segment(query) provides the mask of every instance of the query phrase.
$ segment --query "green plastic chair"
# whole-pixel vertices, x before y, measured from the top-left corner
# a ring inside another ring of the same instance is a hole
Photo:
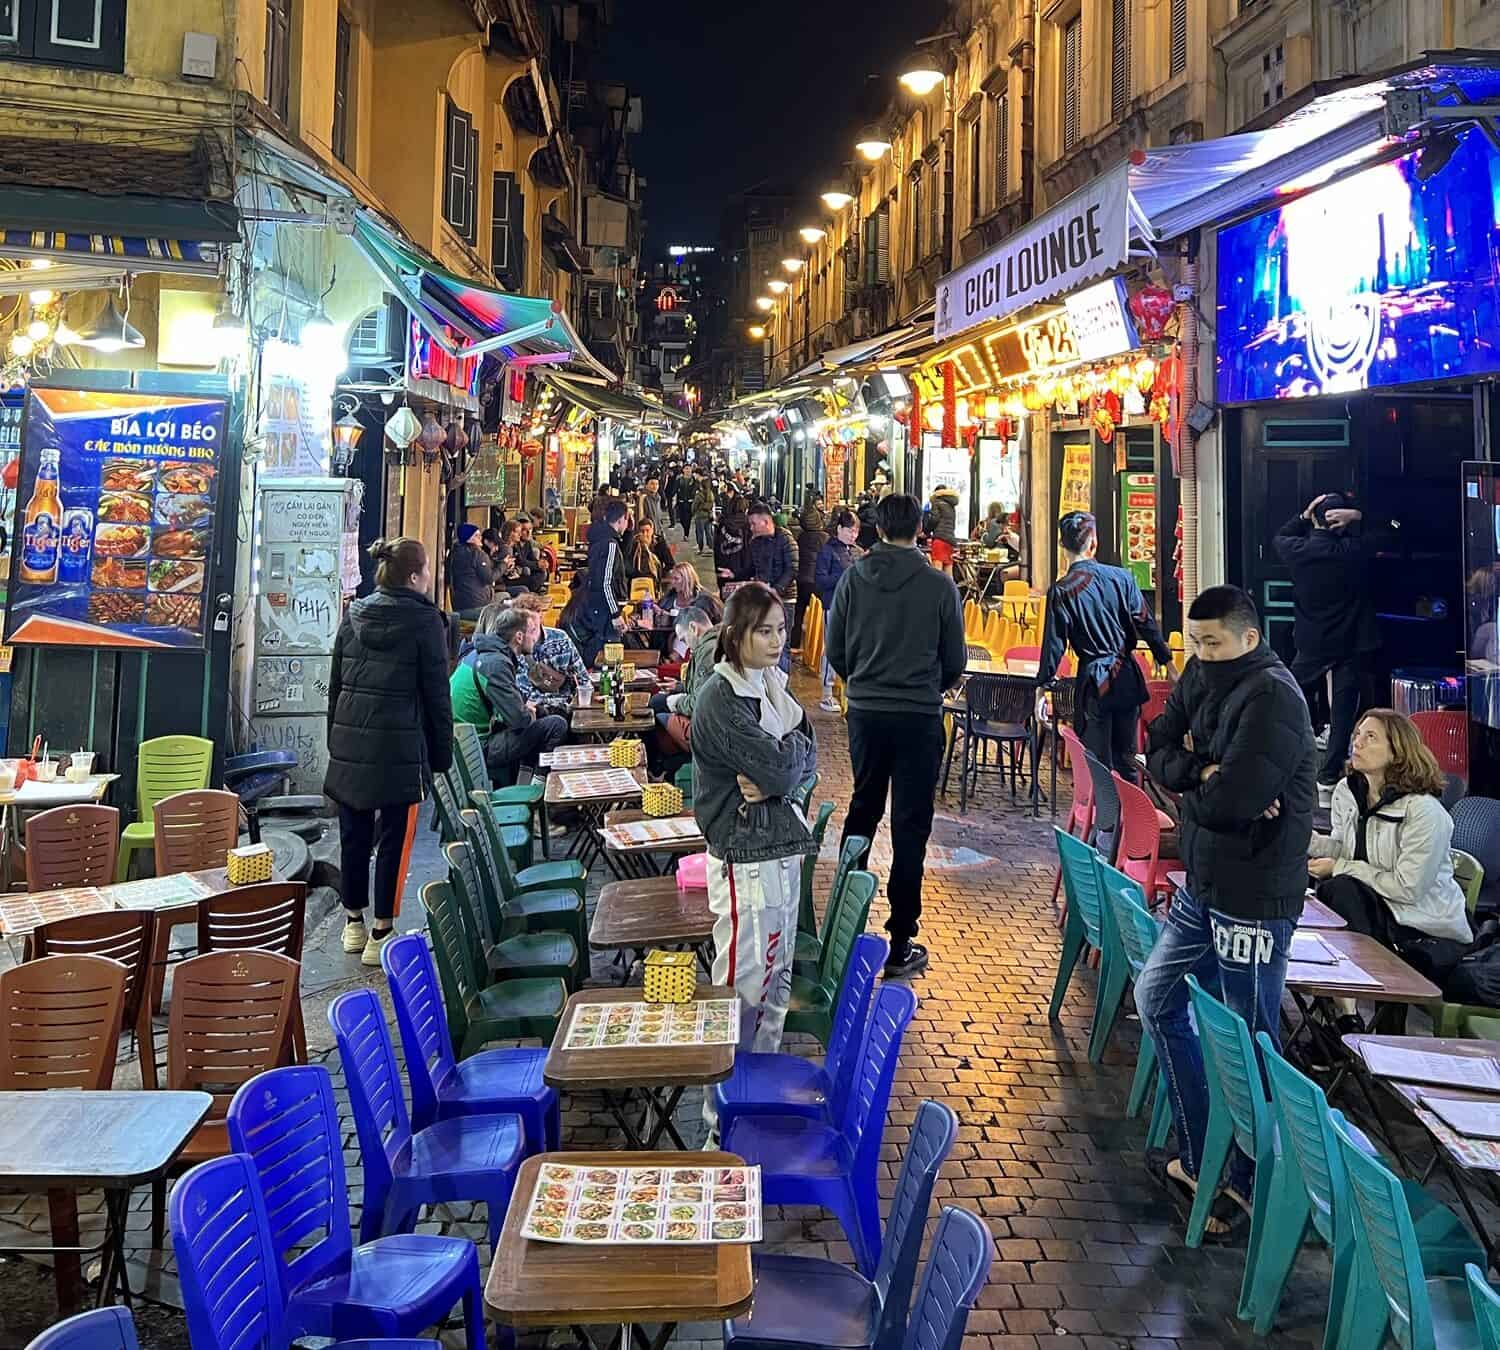
[[[815,979],[792,974],[789,1008],[785,1030],[812,1034],[827,1049],[847,966],[852,954],[856,938],[864,931],[877,886],[875,876],[867,871],[853,870],[839,895],[830,899],[830,910],[824,931],[824,940]]]
[[[1500,1298],[1488,1283],[1483,1268],[1483,1262],[1466,1266],[1465,1271],[1474,1312],[1481,1350],[1500,1350]]]
[[[1263,1030],[1256,1038],[1269,1086],[1278,1143],[1264,1235],[1254,1266],[1246,1266],[1249,1295],[1244,1316],[1252,1320],[1256,1335],[1266,1335],[1274,1324],[1286,1283],[1304,1240],[1315,1234],[1332,1252],[1333,1271],[1323,1344],[1333,1350],[1380,1345],[1387,1325],[1383,1296],[1368,1265],[1358,1261],[1348,1185],[1333,1126],[1334,1117],[1322,1088],[1287,1062]],[[1455,1215],[1413,1180],[1402,1180],[1424,1271],[1427,1275],[1458,1275],[1468,1262],[1485,1259],[1480,1248]]]
[[[1454,877],[1465,894],[1467,914],[1472,917],[1475,912],[1485,877],[1484,866],[1472,855],[1458,848],[1450,850]]]
[[[813,892],[816,865],[824,843],[829,822],[835,808],[835,803],[823,802],[810,828],[814,850],[803,858],[800,882],[799,915],[794,962],[804,968],[800,973],[811,974],[821,950]],[[843,861],[841,856],[838,870],[843,872]]]
[[[1100,985],[1102,989],[1109,973],[1102,928],[1101,900],[1094,861],[1096,854],[1089,844],[1054,826],[1054,833],[1059,854],[1066,905],[1066,914],[1061,953],[1048,1015],[1053,1020],[1057,1019],[1070,979],[1087,945],[1101,951]]]
[[[212,770],[213,742],[207,739],[185,735],[169,735],[142,742],[137,750],[137,819],[124,826],[119,846],[115,882],[128,881],[133,857],[138,851],[154,851],[154,807],[159,800],[179,792],[208,789]]]
[[[441,840],[444,844],[463,841],[461,817],[464,799],[459,794],[456,779],[451,770],[447,773],[433,775],[434,812]],[[501,845],[517,866],[528,867],[532,860],[533,838],[529,821],[518,824],[503,824],[499,819],[495,822]]]
[[[690,762],[678,768],[673,778],[674,785],[683,793],[684,808],[691,807],[694,793],[694,777],[692,764]]]
[[[550,1045],[566,1002],[567,992],[562,979],[538,977],[515,978],[487,985],[478,964],[479,938],[468,929],[462,907],[446,881],[432,881],[422,888],[419,896],[426,912],[455,1054],[462,1060],[491,1041],[536,1038]]]
[[[581,953],[587,953],[587,917],[583,895],[572,885],[537,886],[527,890],[507,889],[505,878],[516,874],[498,860],[504,855],[494,841],[498,832],[482,811],[462,812],[464,840],[469,846],[479,883],[481,901],[489,912],[519,922],[530,932],[559,931],[567,934]]]
[[[796,805],[805,815],[819,780],[819,775],[815,772],[788,795],[787,800]]]
[[[1274,1133],[1270,1108],[1248,1027],[1240,1016],[1202,988],[1192,975],[1186,981],[1202,1050],[1208,1091],[1209,1109],[1194,1198],[1185,1238],[1189,1248],[1201,1245],[1212,1202],[1235,1145],[1253,1159],[1256,1168],[1246,1266],[1240,1302],[1240,1317],[1247,1316],[1249,1273],[1256,1265],[1274,1171]]]
[[[1358,1222],[1354,1224],[1357,1253],[1373,1272],[1388,1315],[1388,1335],[1403,1350],[1481,1350],[1482,1343],[1468,1281],[1451,1277],[1428,1278],[1421,1263],[1419,1245],[1402,1183],[1382,1162],[1365,1151],[1342,1116],[1334,1114],[1333,1129]]]
[[[1137,979],[1149,959],[1160,932],[1157,922],[1145,905],[1144,893],[1138,882],[1097,858],[1096,871],[1103,899],[1102,914],[1109,922],[1109,939],[1118,943],[1121,960],[1132,982]],[[1127,1101],[1127,1117],[1134,1118],[1141,1111],[1148,1093],[1154,1089],[1154,1100],[1147,1141],[1148,1148],[1162,1148],[1172,1126],[1164,1078],[1152,1038],[1142,1029],[1136,1067]]]
[[[456,843],[443,846],[449,869],[449,881],[454,895],[464,907],[469,928],[480,937],[479,953],[493,980],[532,975],[562,978],[571,993],[581,986],[585,972],[577,945],[568,933],[554,930],[526,931],[520,918],[508,917],[485,902],[473,854],[468,844]]]
[[[539,822],[544,858],[550,858],[550,842],[544,797],[545,783],[539,780],[499,789],[492,786],[484,756],[482,736],[478,728],[468,723],[457,723],[454,728],[453,783],[458,801],[469,802],[478,794],[489,809],[495,811],[502,825],[524,824],[530,826]]]

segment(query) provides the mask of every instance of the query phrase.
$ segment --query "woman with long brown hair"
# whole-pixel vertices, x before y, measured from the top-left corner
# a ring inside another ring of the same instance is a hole
[[[1371,935],[1440,986],[1472,940],[1463,893],[1454,879],[1450,851],[1454,824],[1439,800],[1445,785],[1443,773],[1410,719],[1390,708],[1368,710],[1356,725],[1346,775],[1333,791],[1330,834],[1311,837],[1309,871],[1318,881],[1318,897],[1346,919],[1351,930]],[[1350,1003],[1340,1021],[1352,1027],[1358,1020]]]

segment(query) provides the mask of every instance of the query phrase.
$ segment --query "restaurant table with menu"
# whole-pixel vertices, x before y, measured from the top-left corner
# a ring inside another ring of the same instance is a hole
[[[668,1169],[701,1172],[705,1205],[734,1203],[713,1200],[719,1177],[751,1170],[739,1156],[722,1152],[599,1151],[540,1154],[523,1161],[484,1292],[487,1313],[497,1321],[518,1331],[569,1326],[585,1345],[596,1346],[587,1327],[611,1327],[622,1350],[644,1343],[652,1350],[664,1348],[680,1323],[713,1322],[740,1315],[749,1308],[753,1289],[749,1238],[672,1243],[622,1240],[617,1235],[589,1241],[540,1240],[527,1234],[528,1221],[535,1222],[532,1200],[550,1168],[599,1172],[601,1189],[607,1173],[613,1185],[620,1172],[660,1176],[664,1183]],[[643,1324],[657,1326],[656,1335],[646,1338],[638,1330]]]
[[[575,706],[571,715],[571,730],[574,735],[585,738],[595,738],[608,741],[622,735],[633,734],[637,735],[655,728],[655,716],[647,705],[628,712],[623,720],[614,720],[603,706],[596,695],[592,703],[584,707]]]
[[[599,856],[602,848],[598,831],[608,807],[623,801],[641,800],[647,773],[643,768],[614,768],[607,765],[578,769],[554,769],[546,778],[544,802],[549,811],[573,807],[579,814],[578,828],[573,832],[567,856],[579,860],[587,870]]]
[[[729,1077],[739,1036],[739,1001],[732,987],[700,986],[692,1002],[684,1004],[645,1004],[641,988],[587,988],[570,996],[544,1065],[544,1082],[560,1091],[599,1092],[631,1148],[654,1148],[665,1133],[680,1150],[687,1147],[671,1117],[685,1088],[692,1086],[706,1087]],[[630,1114],[638,1099],[641,1108],[638,1121]]]
[[[606,812],[600,833],[604,844],[604,856],[612,871],[619,877],[657,877],[670,870],[679,857],[706,851],[706,841],[691,811],[676,816],[652,817],[639,808],[619,808]]]

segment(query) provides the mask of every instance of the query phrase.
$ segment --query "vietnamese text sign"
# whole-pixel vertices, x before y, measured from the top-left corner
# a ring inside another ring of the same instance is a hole
[[[970,263],[939,280],[934,335],[940,341],[986,320],[1001,318],[1026,305],[1058,296],[1124,263],[1128,245],[1128,168],[1123,164],[1066,198],[1054,209]]]
[[[1115,277],[1084,289],[1065,298],[1065,306],[1079,356],[1085,360],[1101,360],[1133,349],[1137,344],[1135,329],[1128,312],[1123,278]]]

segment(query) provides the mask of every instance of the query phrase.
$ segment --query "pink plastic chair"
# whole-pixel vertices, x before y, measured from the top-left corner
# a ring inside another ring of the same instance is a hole
[[[1463,710],[1443,709],[1413,713],[1411,718],[1423,742],[1433,754],[1444,773],[1452,774],[1467,780],[1469,775],[1468,756],[1468,716]]]
[[[1145,791],[1114,773],[1121,804],[1121,820],[1115,866],[1142,885],[1149,902],[1154,903],[1157,898],[1169,898],[1171,891],[1165,861],[1159,857],[1162,827],[1161,816]]]
[[[1073,785],[1072,802],[1069,816],[1063,827],[1068,834],[1087,840],[1091,832],[1093,823],[1093,785],[1085,760],[1085,748],[1075,732],[1069,727],[1059,724],[1056,728],[1066,747]],[[1055,874],[1052,904],[1057,905],[1061,881],[1061,867]]]
[[[1150,679],[1148,675],[1147,682],[1148,701],[1142,706],[1140,721],[1140,746],[1143,753],[1146,751],[1148,742],[1147,731],[1149,724],[1163,713],[1172,687],[1170,681]]]

